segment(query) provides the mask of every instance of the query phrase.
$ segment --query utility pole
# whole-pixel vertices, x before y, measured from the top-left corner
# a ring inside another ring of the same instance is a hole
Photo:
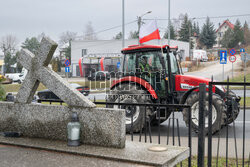
[[[195,17],[191,19],[190,18],[189,31],[189,57],[191,61],[191,34],[192,36],[191,32],[192,22],[195,18]]]
[[[170,0],[168,0],[168,44],[170,47]]]
[[[189,58],[191,61],[191,25],[189,25]],[[191,23],[190,22],[190,24],[191,24]]]
[[[139,16],[138,19],[138,36],[139,36],[141,24],[141,16]],[[140,46],[139,37],[138,39],[138,43]]]
[[[126,47],[125,46],[125,11],[124,0],[122,0],[122,48]]]

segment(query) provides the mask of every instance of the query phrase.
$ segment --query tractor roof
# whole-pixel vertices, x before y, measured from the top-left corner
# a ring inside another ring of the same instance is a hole
[[[164,53],[165,51],[166,53],[167,49],[168,47],[171,51],[172,49],[176,51],[177,49],[178,51],[178,47],[177,46],[171,47],[168,46],[170,45],[161,45],[163,46],[159,45],[131,45],[126,48],[122,49],[122,51],[121,52],[126,54],[127,53],[143,52],[146,51],[160,51],[162,48]]]

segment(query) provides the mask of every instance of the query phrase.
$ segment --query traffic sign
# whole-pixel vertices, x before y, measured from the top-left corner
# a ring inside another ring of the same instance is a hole
[[[231,55],[230,57],[229,55],[229,60],[232,64],[233,63],[236,61],[236,56],[235,55]]]
[[[236,54],[236,50],[233,48],[229,50],[229,54],[232,56]]]
[[[246,49],[242,48],[241,47],[240,52],[245,52],[245,50]]]
[[[117,62],[117,68],[119,68],[121,64],[119,63],[121,62]]]
[[[227,64],[227,51],[225,50],[221,50],[220,53],[220,64]]]
[[[65,67],[65,72],[68,73],[70,72],[70,67]]]
[[[239,55],[241,56],[241,60],[244,62],[246,62],[250,60],[250,54],[248,54],[243,52]]]
[[[65,62],[65,67],[69,67],[70,65],[70,63],[69,59],[66,59]]]

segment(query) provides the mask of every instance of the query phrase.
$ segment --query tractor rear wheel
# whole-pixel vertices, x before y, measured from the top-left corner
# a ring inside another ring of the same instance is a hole
[[[225,125],[225,121],[226,115],[224,112],[225,110],[225,103],[223,100],[219,95],[213,94],[212,99],[212,132],[213,134],[221,129],[222,126]],[[191,106],[191,118],[192,118],[191,122],[191,126],[194,131],[197,132],[199,131],[199,94],[198,92],[194,92],[190,94],[186,100],[186,104]],[[208,132],[208,94],[206,94],[206,99],[205,111],[205,134],[209,133]],[[188,109],[183,109],[183,119],[185,122],[188,127]]]
[[[143,90],[142,89],[141,87],[135,84],[131,84],[126,83],[128,84],[123,84],[116,87],[115,93],[111,93],[113,92],[111,89],[111,92],[108,98],[108,102],[125,103],[152,103],[151,99],[149,95],[147,95],[147,91]],[[146,116],[150,115],[151,110],[150,109],[145,107],[146,106],[126,105],[121,105],[120,108],[125,109],[126,115],[126,132],[131,132],[132,129],[134,133],[135,132],[139,132],[144,126],[145,118],[145,108],[146,110]],[[119,107],[118,105],[109,105],[109,107],[118,109]],[[119,92],[119,95],[116,93]]]

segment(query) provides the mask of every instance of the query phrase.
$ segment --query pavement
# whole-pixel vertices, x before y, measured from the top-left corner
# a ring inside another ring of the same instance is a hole
[[[42,166],[102,166],[168,166],[173,166],[185,159],[188,158],[189,152],[189,147],[182,147],[159,145],[162,148],[166,148],[166,150],[161,152],[153,151],[148,150],[154,145],[147,143],[143,143],[133,142],[127,141],[125,149],[120,149],[107,147],[103,147],[91,145],[83,145],[76,147],[68,147],[66,142],[53,140],[40,139],[32,138],[10,138],[0,137],[0,144],[6,144],[4,145],[0,145],[0,167],[19,166],[26,166],[24,167],[35,166],[39,167]],[[15,147],[20,146],[22,147]]]

